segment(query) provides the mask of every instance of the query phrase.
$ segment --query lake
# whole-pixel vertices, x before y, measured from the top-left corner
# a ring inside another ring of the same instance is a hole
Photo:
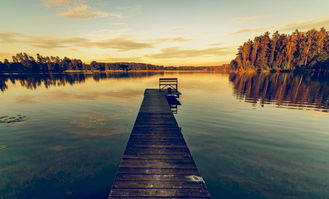
[[[42,75],[0,75],[0,169],[0,199],[21,199],[25,198],[42,199],[72,199],[107,198],[113,180],[140,106],[145,88],[157,88],[159,77],[178,77],[181,95],[181,104],[175,116],[180,126],[197,165],[213,198],[276,198],[318,198],[329,198],[329,76],[316,74],[294,74],[280,73],[270,74],[258,73],[229,74],[198,72],[131,72],[127,73],[87,74],[79,73]]]

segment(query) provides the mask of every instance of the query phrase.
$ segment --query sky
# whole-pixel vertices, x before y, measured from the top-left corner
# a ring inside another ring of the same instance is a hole
[[[273,1],[265,0],[171,0],[36,0],[0,0],[0,59],[9,58],[19,52],[24,52],[34,56],[38,53],[43,55],[76,58],[88,63],[94,60],[101,62],[141,62],[162,65],[192,65],[196,66],[205,65],[218,65],[230,62],[235,56],[238,46],[247,40],[268,31],[272,33],[277,30],[282,33],[290,33],[297,29],[301,31],[323,27],[329,30],[329,0],[279,0]]]

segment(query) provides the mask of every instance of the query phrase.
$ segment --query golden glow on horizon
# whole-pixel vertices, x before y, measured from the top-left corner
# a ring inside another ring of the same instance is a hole
[[[2,3],[0,8],[7,9],[0,13],[0,17],[8,19],[0,23],[0,61],[17,53],[24,52],[34,56],[38,53],[43,55],[76,58],[88,63],[94,60],[101,62],[141,62],[162,65],[218,65],[229,62],[235,56],[238,46],[248,39],[268,31],[272,33],[277,30],[289,33],[297,29],[304,30],[323,27],[329,28],[329,18],[324,7],[329,3],[325,0],[321,5],[304,1],[300,1],[300,5],[297,9],[293,2],[286,3],[286,7],[283,8],[272,2],[247,2],[241,1],[233,3],[234,7],[228,2],[220,2],[206,1],[202,4],[196,1],[174,3],[170,2],[158,2],[142,0],[138,4],[130,2],[95,0],[45,0],[32,4],[21,0],[20,6],[10,2]],[[254,13],[250,15],[242,15],[240,11],[248,8],[253,9]],[[28,16],[29,21],[21,20]],[[312,12],[303,12],[312,8]],[[200,11],[196,12],[196,6]]]

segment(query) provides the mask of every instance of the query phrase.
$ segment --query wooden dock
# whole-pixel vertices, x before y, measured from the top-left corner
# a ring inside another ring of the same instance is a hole
[[[144,98],[137,117],[122,159],[109,195],[109,199],[137,198],[211,198],[203,179],[200,175],[184,139],[180,129],[171,110],[166,97],[168,91],[164,89],[145,89]]]

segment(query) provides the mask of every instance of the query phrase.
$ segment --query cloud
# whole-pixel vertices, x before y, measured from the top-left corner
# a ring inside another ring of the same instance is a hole
[[[16,32],[0,31],[0,42],[18,42],[18,41],[17,37],[23,35],[21,34]]]
[[[120,51],[127,51],[139,49],[152,48],[159,44],[169,42],[184,42],[192,40],[192,39],[185,38],[180,36],[172,37],[165,38],[153,39],[149,41],[137,41],[120,37],[114,38],[105,39],[97,40],[91,40],[84,37],[49,37],[28,35],[12,32],[6,32],[2,31],[4,32],[0,32],[0,41],[5,42],[12,43],[19,42],[25,44],[29,44],[35,47],[47,49],[62,48],[87,48],[94,47],[106,49],[114,49]]]
[[[88,39],[80,37],[71,37],[65,38],[45,37],[40,37],[30,36],[28,40],[27,40],[24,42],[29,43],[36,47],[49,49],[56,48],[61,48],[70,47],[73,45],[81,46],[81,45],[85,46],[89,41]]]
[[[288,24],[284,25],[280,30],[283,31],[287,31],[299,29],[309,29],[323,27],[328,27],[329,25],[329,17],[324,17],[320,18],[304,21]]]
[[[121,51],[126,51],[138,49],[150,48],[154,47],[155,43],[153,42],[142,42],[130,40],[122,38],[116,38],[100,40],[93,41],[86,38],[80,37],[69,37],[65,38],[47,37],[43,37],[29,36],[27,40],[22,40],[23,43],[27,43],[31,44],[36,47],[41,48],[49,49],[58,48],[81,47],[86,48],[95,47],[109,49],[115,49]]]
[[[51,8],[67,7],[70,6],[71,3],[75,1],[69,0],[45,0],[44,3],[45,6]]]
[[[146,56],[151,58],[160,59],[182,58],[200,57],[203,56],[217,56],[229,54],[233,53],[226,48],[220,47],[201,49],[182,49],[178,47],[169,47],[171,48],[166,48],[162,49],[160,53],[147,55]]]
[[[100,61],[107,62],[140,62],[142,61],[142,57],[111,57],[104,59],[100,60]],[[107,54],[103,56],[108,56]]]
[[[174,37],[162,38],[155,40],[160,43],[169,42],[184,42],[193,40],[194,39],[190,39],[179,36]]]
[[[82,5],[71,8],[70,10],[58,14],[59,16],[75,18],[87,19],[88,18],[95,18],[111,16],[114,17],[121,17],[120,15],[116,14],[111,14],[104,12],[96,10],[91,9],[88,5]]]
[[[222,42],[218,42],[216,43],[210,43],[207,45],[212,46],[219,46],[225,44]]]
[[[135,49],[139,49],[150,48],[154,47],[154,44],[150,42],[139,42],[131,40],[120,38],[113,38],[115,39],[99,40],[101,41],[90,42],[91,45],[96,47],[105,48],[109,48],[116,49],[122,51],[126,51]]]
[[[249,23],[262,19],[266,18],[268,16],[248,16],[250,17],[245,17],[233,18],[232,21],[233,23],[240,24],[244,24]]]
[[[72,18],[87,19],[92,18],[109,17],[113,17],[122,18],[121,14],[103,12],[95,8],[92,8],[89,4],[89,0],[44,0],[44,5],[49,8],[55,8],[60,9],[60,12],[56,14],[59,16]]]
[[[297,29],[304,30],[313,29],[311,28],[329,27],[329,17],[321,17],[323,18],[312,19],[310,20],[297,22],[280,26],[276,26],[277,29],[281,31],[293,31]],[[253,27],[240,29],[236,31],[226,34],[229,35],[233,35],[242,33],[258,31],[263,30],[267,30],[271,28],[273,28],[273,26],[262,26],[258,27]]]
[[[253,27],[240,29],[236,31],[229,33],[227,34],[230,35],[238,34],[242,33],[251,32],[262,30],[264,30],[270,27],[268,26],[262,26],[260,27]]]

